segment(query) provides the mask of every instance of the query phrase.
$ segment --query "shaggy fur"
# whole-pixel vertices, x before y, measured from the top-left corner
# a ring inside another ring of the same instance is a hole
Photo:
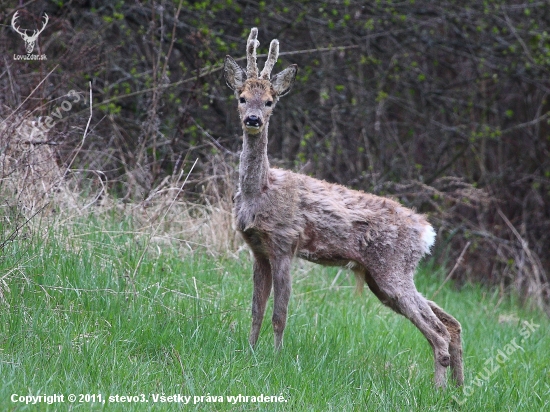
[[[416,290],[413,280],[414,272],[421,257],[429,252],[435,238],[434,230],[424,217],[392,200],[349,189],[288,171],[270,167],[267,155],[268,123],[274,107],[279,98],[290,90],[296,74],[296,66],[289,67],[269,81],[269,73],[262,72],[262,79],[245,77],[244,71],[227,55],[225,76],[228,84],[234,91],[239,103],[238,108],[244,132],[240,166],[239,189],[235,199],[235,217],[237,228],[254,253],[254,290],[252,306],[252,325],[249,340],[252,347],[256,344],[264,315],[267,300],[273,287],[274,295],[274,308],[272,320],[276,348],[281,348],[287,316],[287,310],[291,289],[290,266],[292,258],[296,256],[319,264],[346,266],[353,270],[360,286],[365,282],[376,296],[386,305],[409,319],[424,335],[434,350],[435,366],[435,384],[440,387],[446,384],[446,367],[451,366],[453,377],[458,385],[463,384],[463,373],[460,323],[432,302],[428,301]],[[255,59],[255,40],[258,32],[253,29],[248,44],[249,63]],[[270,72],[277,58],[278,47],[272,46],[267,65]]]

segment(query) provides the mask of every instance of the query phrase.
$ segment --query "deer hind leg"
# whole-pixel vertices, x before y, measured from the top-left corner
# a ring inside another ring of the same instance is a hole
[[[449,346],[451,341],[451,337],[449,332],[442,321],[438,318],[432,310],[427,300],[417,291],[412,279],[412,274],[407,278],[392,276],[385,276],[384,279],[376,279],[371,276],[369,272],[365,271],[365,279],[369,287],[378,298],[386,305],[398,313],[409,319],[421,332],[426,338],[430,344],[434,352],[435,368],[435,385],[443,388],[446,384],[446,369],[450,364]]]
[[[270,263],[268,259],[262,256],[255,256],[254,267],[254,273],[253,277],[254,287],[252,305],[252,324],[249,338],[249,342],[252,347],[256,345],[259,335],[265,312],[267,301],[271,292],[272,284],[272,276]]]
[[[274,333],[274,339],[275,349],[278,350],[282,347],[284,330],[286,326],[288,305],[291,291],[291,280],[290,273],[291,255],[286,256],[281,256],[271,260],[271,266],[273,279],[274,299],[274,304],[272,322]]]
[[[427,302],[434,313],[446,327],[451,337],[451,340],[449,345],[450,361],[450,366],[452,373],[452,377],[458,386],[462,386],[464,381],[463,362],[461,336],[461,325],[455,318],[444,311],[438,305],[431,301]]]

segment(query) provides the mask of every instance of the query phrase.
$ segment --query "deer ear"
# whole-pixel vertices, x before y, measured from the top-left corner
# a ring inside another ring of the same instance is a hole
[[[297,74],[298,66],[294,64],[288,67],[284,70],[273,77],[271,81],[272,86],[278,97],[281,97],[287,94],[290,90],[295,80],[296,74]]]
[[[239,66],[231,56],[227,55],[225,59],[224,69],[226,82],[229,88],[233,90],[237,90],[243,86],[246,79],[246,74],[244,70]]]

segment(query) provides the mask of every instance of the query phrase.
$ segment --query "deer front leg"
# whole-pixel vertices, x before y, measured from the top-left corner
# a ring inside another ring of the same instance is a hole
[[[291,281],[290,272],[291,256],[283,256],[272,259],[271,264],[273,278],[274,300],[274,305],[272,322],[274,333],[274,338],[275,350],[279,350],[282,346],[284,330],[286,325],[288,305],[291,291]]]
[[[252,347],[256,345],[264,316],[266,307],[266,303],[271,292],[272,284],[272,280],[271,267],[268,259],[261,256],[255,256],[253,277],[254,287],[252,305],[252,324],[249,338],[249,342]]]

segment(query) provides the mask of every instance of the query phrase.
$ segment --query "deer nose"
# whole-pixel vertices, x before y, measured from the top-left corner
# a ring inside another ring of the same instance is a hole
[[[258,116],[254,115],[249,115],[245,120],[244,122],[247,127],[261,127],[262,123],[261,119]]]

